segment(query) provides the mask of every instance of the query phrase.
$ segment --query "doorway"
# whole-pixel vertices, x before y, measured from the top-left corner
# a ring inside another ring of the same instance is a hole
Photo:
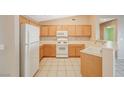
[[[108,41],[112,41],[112,43],[115,39],[115,31],[114,27],[110,26],[108,26],[104,28],[104,40]]]

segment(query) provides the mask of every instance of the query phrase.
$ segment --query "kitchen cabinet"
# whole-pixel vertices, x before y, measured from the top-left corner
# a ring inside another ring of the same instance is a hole
[[[37,22],[30,20],[29,19],[29,24],[37,27],[41,27],[40,26]]]
[[[91,25],[76,25],[76,36],[85,36],[90,37],[91,35]]]
[[[68,46],[69,50],[68,48],[69,57],[80,57],[80,50],[85,48],[84,44],[69,44],[69,48]]]
[[[19,20],[20,24],[30,24],[30,20],[29,20],[26,18],[22,16],[19,16]]]
[[[68,31],[69,36],[73,36],[78,37],[79,36],[86,37],[90,37],[91,35],[91,25],[43,25],[45,26],[41,26],[41,36],[56,36],[56,32],[59,31]]]
[[[57,31],[62,31],[63,30],[63,26],[61,25],[57,25]]]
[[[48,30],[49,32],[48,26],[41,26],[40,31],[40,36],[48,36]]]
[[[55,57],[56,55],[56,45],[54,44],[44,44],[43,47],[43,53],[44,57]]]
[[[69,51],[68,50],[69,57],[75,57],[75,45],[69,45],[68,49]]]
[[[57,28],[57,26],[55,25],[50,25],[49,28],[49,36],[56,36]]]
[[[101,77],[102,75],[102,58],[97,56],[87,54],[83,53],[82,52],[80,57],[81,59],[81,72],[82,76],[85,76],[88,77],[86,76],[91,77]]]
[[[57,25],[57,31],[68,31],[68,26],[66,25]]]
[[[23,16],[19,16],[19,23],[22,24],[28,24],[38,27],[40,27],[40,24],[37,22],[29,19]]]
[[[43,49],[44,51],[43,47],[45,47],[43,45],[39,47],[41,48],[38,50],[40,50],[39,53],[39,59],[41,60],[42,59],[44,55],[43,54]]]
[[[74,25],[68,25],[68,32],[69,36],[76,36],[75,33],[76,35],[75,29],[76,31],[76,26]]]
[[[40,24],[39,23],[29,19],[23,16],[19,16],[19,20],[20,32],[21,30],[21,24],[29,24],[37,27],[40,28]]]
[[[75,56],[79,57],[80,55],[80,50],[84,49],[85,48],[84,45],[76,45],[76,51],[75,49],[76,53],[75,51]]]
[[[76,34],[74,35],[79,36],[83,36],[83,30],[82,25],[76,25]]]
[[[62,31],[68,31],[68,25],[64,25],[61,27],[63,27]]]
[[[83,36],[91,36],[91,25],[84,25],[82,26],[83,32]]]

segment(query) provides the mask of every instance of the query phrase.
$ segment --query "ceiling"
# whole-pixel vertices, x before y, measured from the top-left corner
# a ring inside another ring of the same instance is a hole
[[[45,21],[57,19],[62,18],[73,16],[75,15],[24,15],[27,17],[31,19],[35,20],[39,22],[41,21]]]
[[[115,19],[116,18],[100,18],[100,23],[104,23]]]

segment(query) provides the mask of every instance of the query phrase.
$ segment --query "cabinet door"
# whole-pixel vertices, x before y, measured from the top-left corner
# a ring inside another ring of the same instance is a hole
[[[56,36],[57,26],[53,25],[49,26],[49,36]]]
[[[43,36],[48,36],[48,26],[41,26],[41,30],[40,33],[41,31],[40,35]]]
[[[44,53],[43,51],[45,57],[52,57],[56,56],[56,45],[54,44],[45,44],[44,47],[44,51],[43,49]]]
[[[22,16],[19,16],[19,20],[20,24],[29,24],[31,22],[29,20]]]
[[[41,61],[41,45],[39,48],[39,58]]]
[[[61,25],[57,25],[57,31],[62,31],[63,30],[63,26]]]
[[[83,48],[77,47],[76,48],[76,57],[79,57],[80,55],[80,50]]]
[[[57,25],[57,31],[68,31],[68,26],[66,25]]]
[[[37,22],[30,20],[29,22],[31,23],[29,24],[37,27],[41,27],[40,26]]]
[[[76,36],[83,36],[83,29],[82,25],[76,25]]]
[[[69,57],[75,57],[75,46],[73,45],[69,45],[68,51],[69,49],[68,53],[69,51]]]
[[[62,31],[68,31],[68,25],[62,25]]]
[[[80,68],[81,72],[80,70],[82,76],[86,75],[86,65],[85,58],[85,54],[83,53],[80,54],[81,64],[80,66],[81,70]]]
[[[54,44],[53,43],[50,47],[51,53],[50,51],[51,55],[49,56],[54,57],[56,56],[56,45]]]
[[[49,56],[50,52],[50,50],[49,45],[44,45],[43,50],[44,51],[43,54],[45,57]]]
[[[75,33],[75,29],[76,29],[75,25],[68,25],[68,32],[69,36],[76,36]]]
[[[41,46],[41,59],[42,59],[44,55],[43,54],[43,46]]]
[[[40,59],[42,59],[44,55],[43,54],[43,46],[40,46],[40,52],[39,53]]]
[[[84,44],[78,44],[80,45],[76,45],[76,57],[79,57],[80,55],[80,50],[84,49],[85,48]]]
[[[102,58],[95,56],[94,55],[93,59],[95,63],[94,70],[94,75],[97,76],[102,76]]]
[[[82,26],[83,32],[83,36],[91,36],[91,25],[84,25]]]
[[[100,61],[102,61],[100,57],[93,56],[91,55],[85,54],[85,60],[86,66],[85,64],[86,68],[86,74],[84,75],[94,77],[102,76],[102,62]]]

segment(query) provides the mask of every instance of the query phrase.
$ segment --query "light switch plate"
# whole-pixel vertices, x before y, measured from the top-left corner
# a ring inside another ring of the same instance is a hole
[[[4,50],[5,47],[4,44],[0,44],[0,50]]]

